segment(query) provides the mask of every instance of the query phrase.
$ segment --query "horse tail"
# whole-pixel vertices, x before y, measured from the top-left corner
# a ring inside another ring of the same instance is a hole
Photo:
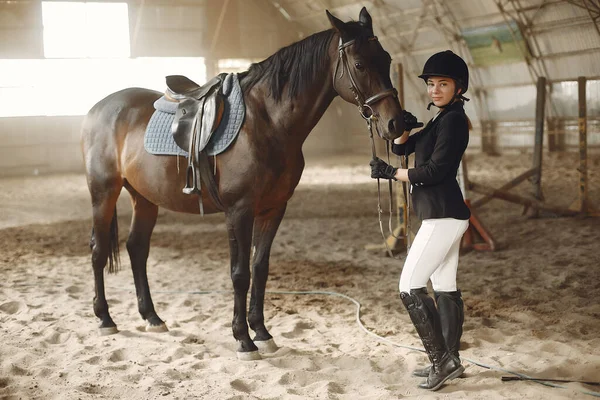
[[[116,273],[120,268],[119,245],[118,230],[117,210],[115,206],[115,210],[111,222],[110,231],[109,254],[109,266],[108,273]]]
[[[116,273],[120,268],[119,244],[118,235],[118,228],[117,211],[115,206],[115,210],[111,221],[109,241],[109,254],[108,256],[109,266],[108,273]],[[92,251],[94,247],[96,242],[95,238],[94,229],[93,227],[92,230],[89,245]]]

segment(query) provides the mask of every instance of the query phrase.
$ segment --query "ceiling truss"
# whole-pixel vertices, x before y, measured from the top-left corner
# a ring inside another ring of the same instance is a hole
[[[600,19],[600,0],[563,0],[568,3],[569,3],[586,10],[594,25],[597,33],[600,37],[600,27],[599,23]]]
[[[471,74],[470,91],[474,98],[474,104],[481,119],[487,119],[489,115],[487,93],[488,85],[483,84],[479,70],[475,65],[466,41],[462,35],[461,28],[465,23],[465,18],[458,19],[454,13],[453,4],[459,0],[421,0],[421,6],[403,9],[390,0],[349,1],[345,2],[338,0],[262,0],[279,10],[284,17],[290,22],[302,37],[315,31],[314,27],[324,24],[311,24],[312,20],[322,19],[324,9],[340,14],[348,13],[349,9],[357,9],[365,5],[371,10],[377,10],[374,16],[381,15],[382,19],[378,26],[378,38],[395,58],[401,58],[406,75],[415,76],[421,72],[423,56],[450,48],[465,59],[469,65]],[[557,81],[556,77],[550,76],[548,65],[549,60],[569,56],[600,52],[600,40],[598,46],[579,50],[564,49],[565,51],[552,53],[544,52],[541,40],[545,40],[543,33],[592,24],[600,39],[600,0],[492,0],[497,9],[484,10],[485,15],[467,17],[467,26],[474,25],[477,20],[504,21],[515,39],[522,34],[525,44],[517,40],[530,77],[531,84],[535,85],[539,77],[545,77],[549,83]],[[551,20],[541,17],[549,15],[545,12],[567,3],[586,11],[563,19]],[[433,43],[423,46],[419,39],[428,32],[435,32],[441,35],[446,44]],[[426,95],[416,79],[406,79],[407,83],[422,102],[427,103]],[[548,116],[557,113],[554,105],[549,101]],[[517,82],[512,86],[523,86],[525,82]],[[512,28],[512,21],[516,22],[519,29]],[[407,19],[410,23],[403,24]]]

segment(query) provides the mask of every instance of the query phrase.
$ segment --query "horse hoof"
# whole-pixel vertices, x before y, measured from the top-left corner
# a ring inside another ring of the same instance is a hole
[[[112,326],[114,327],[101,327],[98,329],[100,337],[101,336],[106,336],[118,333],[119,331],[116,326]]]
[[[237,351],[237,356],[238,360],[245,361],[250,361],[259,360],[262,358],[261,357],[258,351],[242,352]]]
[[[255,344],[261,352],[268,353],[272,353],[276,352],[279,348],[276,344],[272,338],[264,341],[254,341]]]
[[[163,323],[159,325],[155,325],[147,324],[145,329],[147,333],[148,332],[159,333],[165,332],[168,332],[168,329],[165,323]]]

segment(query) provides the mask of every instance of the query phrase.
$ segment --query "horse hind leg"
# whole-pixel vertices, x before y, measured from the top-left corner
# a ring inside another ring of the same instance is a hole
[[[93,222],[92,235],[90,241],[90,245],[92,252],[92,264],[94,276],[95,290],[95,294],[93,302],[93,307],[95,315],[101,320],[99,331],[101,335],[107,335],[117,333],[118,331],[117,327],[110,315],[105,293],[104,276],[104,268],[110,258],[109,272],[115,272],[118,268],[119,263],[118,252],[118,230],[117,223],[116,204],[120,190],[120,186],[116,185],[105,190],[95,190],[95,188],[91,187],[93,209]]]
[[[130,192],[133,210],[133,214],[131,224],[130,231],[126,246],[130,258],[136,291],[139,312],[143,319],[147,321],[146,332],[165,332],[169,330],[163,320],[156,314],[150,292],[147,274],[147,260],[149,253],[151,236],[158,216],[158,206],[151,203],[126,183],[125,187]]]
[[[264,299],[269,270],[269,263],[271,247],[277,231],[285,213],[286,205],[283,205],[281,208],[272,210],[267,214],[258,216],[255,221],[253,234],[255,251],[252,268],[252,285],[248,320],[250,327],[256,333],[254,342],[261,352],[272,353],[278,350],[278,347],[264,324]]]

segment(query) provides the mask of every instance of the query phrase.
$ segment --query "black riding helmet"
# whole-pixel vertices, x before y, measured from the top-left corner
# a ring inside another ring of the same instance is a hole
[[[435,76],[452,78],[456,83],[456,92],[459,88],[463,88],[461,94],[454,93],[455,95],[449,104],[453,102],[456,97],[466,101],[470,100],[462,96],[468,90],[469,76],[468,67],[464,60],[450,50],[446,50],[432,55],[425,63],[422,74],[418,77],[423,79],[426,84],[429,77]],[[429,108],[434,103],[430,103]]]

